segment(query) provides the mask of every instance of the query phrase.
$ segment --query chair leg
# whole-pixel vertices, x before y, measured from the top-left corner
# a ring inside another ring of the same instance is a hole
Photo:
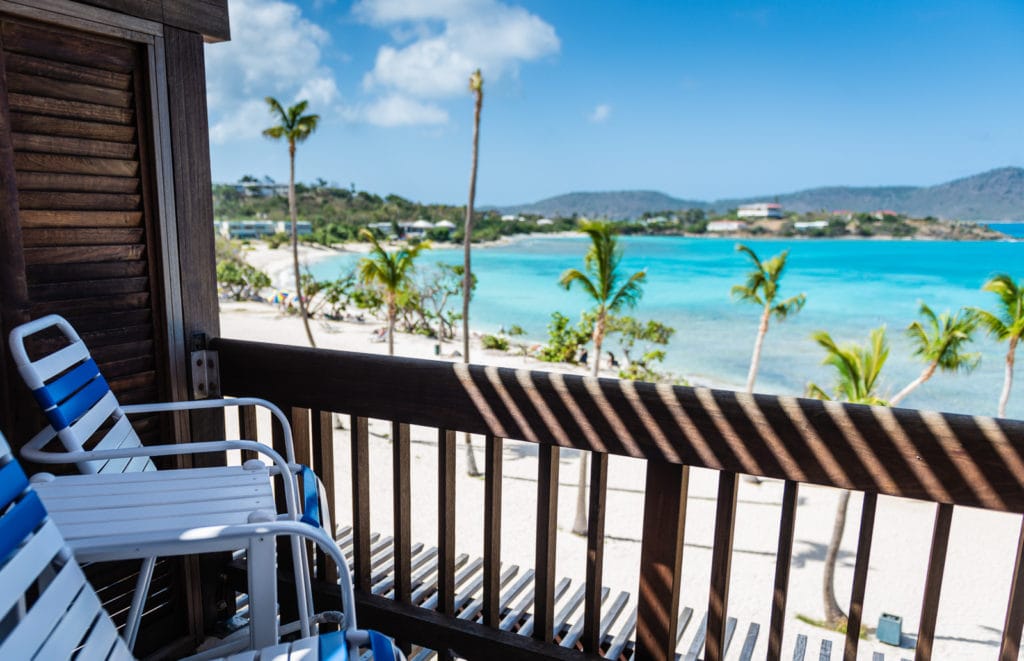
[[[130,650],[133,649],[136,642],[145,603],[150,586],[155,565],[156,557],[147,557],[142,561],[126,624],[124,637]]]
[[[277,582],[275,537],[267,535],[250,539],[247,552],[249,605],[251,649],[258,650],[278,644],[279,630],[277,611]]]

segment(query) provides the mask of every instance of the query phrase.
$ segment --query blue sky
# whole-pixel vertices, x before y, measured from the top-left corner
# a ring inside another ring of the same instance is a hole
[[[528,202],[569,191],[653,189],[690,200],[779,193],[824,185],[929,185],[1007,165],[1024,165],[1024,2],[740,2],[624,0],[383,0],[337,1],[229,0],[233,40],[206,46],[214,181],[235,181],[245,173],[287,180],[286,149],[259,136],[271,120],[262,98],[271,94],[288,103],[305,97],[322,117],[321,129],[297,152],[297,179],[308,182],[317,178],[382,194],[393,193],[424,202],[464,203],[468,189],[473,100],[465,85],[470,71],[479,65],[485,78],[477,201],[484,205]]]

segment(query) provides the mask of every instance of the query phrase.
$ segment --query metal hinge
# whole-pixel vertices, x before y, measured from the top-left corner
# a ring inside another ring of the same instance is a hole
[[[219,358],[217,352],[207,349],[207,338],[205,334],[197,333],[192,336],[192,350],[190,354],[190,367],[193,399],[203,399],[220,396]]]

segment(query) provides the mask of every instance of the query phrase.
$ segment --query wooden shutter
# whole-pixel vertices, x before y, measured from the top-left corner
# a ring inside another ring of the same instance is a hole
[[[169,389],[166,379],[167,352],[154,207],[153,169],[146,55],[142,45],[0,16],[0,36],[7,95],[0,102],[10,134],[0,137],[12,147],[16,200],[16,216],[2,219],[17,226],[5,234],[21,237],[20,251],[24,262],[23,287],[17,310],[3,309],[6,329],[21,320],[58,312],[77,328],[122,404],[165,399]],[[136,652],[144,654],[180,637],[187,628],[179,560],[158,563]],[[129,604],[138,562],[96,564],[86,570],[108,610],[121,625]],[[158,416],[137,423],[142,442],[151,442],[167,429]],[[24,416],[13,425],[18,443],[43,426],[42,418]],[[11,387],[13,410],[34,409],[24,388]],[[0,163],[5,172],[11,172],[12,163]]]
[[[163,355],[157,285],[148,175],[150,168],[146,126],[144,54],[136,44],[98,39],[57,29],[8,20],[2,23],[3,46],[30,317],[35,318],[53,312],[63,315],[79,330],[114,390],[124,403],[157,400],[166,389],[159,384],[155,367]]]

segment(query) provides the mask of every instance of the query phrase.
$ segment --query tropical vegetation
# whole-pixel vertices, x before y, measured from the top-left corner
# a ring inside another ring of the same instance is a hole
[[[372,247],[368,256],[361,259],[356,267],[361,283],[369,285],[373,283],[383,288],[387,319],[387,339],[389,356],[394,354],[394,343],[395,321],[398,310],[398,297],[410,281],[416,259],[422,251],[429,248],[429,242],[402,248],[393,252],[387,251],[373,234],[364,230],[364,238],[371,243]]]
[[[306,302],[301,294],[301,280],[298,253],[297,212],[295,182],[295,160],[297,144],[305,141],[317,128],[320,117],[315,114],[304,114],[308,107],[308,102],[303,100],[285,109],[277,99],[269,96],[265,98],[271,113],[278,123],[264,130],[262,135],[275,140],[283,140],[288,144],[289,166],[288,208],[291,225],[291,240],[293,256],[293,266],[295,289],[298,294],[298,302],[305,330],[310,346],[316,347],[310,326]]]
[[[831,395],[822,387],[813,383],[808,384],[808,396],[830,401],[843,401],[851,403],[886,406],[888,404],[879,393],[881,371],[889,355],[884,326],[872,330],[865,345],[854,343],[838,345],[828,333],[823,331],[815,332],[813,340],[827,352],[823,363],[834,368],[836,381]],[[850,492],[843,489],[839,495],[833,528],[824,559],[823,582],[823,596],[825,623],[828,627],[845,631],[847,616],[836,599],[834,582],[836,563],[846,521]]]
[[[780,322],[789,316],[800,311],[806,302],[806,296],[802,293],[784,300],[779,300],[779,284],[785,268],[789,252],[786,250],[762,262],[753,250],[742,244],[737,244],[736,250],[748,256],[754,267],[748,274],[744,284],[732,286],[731,294],[734,299],[755,304],[761,307],[761,314],[746,384],[746,392],[753,393],[764,342],[769,328],[769,321],[773,317]]]
[[[1001,342],[1007,342],[1007,351],[1005,359],[1004,382],[998,405],[998,417],[1005,417],[1012,385],[1016,350],[1019,343],[1024,337],[1024,281],[1015,282],[1008,274],[998,274],[985,283],[981,289],[996,294],[997,300],[995,311],[974,308],[979,317],[980,324],[986,329],[990,336]]]
[[[962,309],[953,315],[947,311],[937,315],[922,301],[919,312],[922,319],[912,322],[905,331],[913,345],[913,355],[923,360],[926,366],[919,376],[888,400],[891,406],[896,406],[906,397],[933,376],[937,370],[953,373],[959,372],[970,373],[980,364],[981,355],[975,352],[964,352],[964,347],[972,341],[974,331],[978,324],[978,315],[969,309]]]
[[[634,307],[642,295],[642,286],[646,278],[646,269],[628,275],[620,268],[623,251],[616,238],[617,231],[613,223],[597,221],[584,221],[579,228],[591,239],[591,244],[584,258],[584,271],[574,268],[567,269],[560,277],[559,284],[567,290],[577,284],[594,303],[594,321],[592,335],[593,346],[592,373],[595,377],[599,375],[602,344],[606,333],[609,314],[617,312],[621,309]],[[576,516],[572,531],[577,534],[585,535],[587,531],[586,504],[586,454],[581,452]]]

